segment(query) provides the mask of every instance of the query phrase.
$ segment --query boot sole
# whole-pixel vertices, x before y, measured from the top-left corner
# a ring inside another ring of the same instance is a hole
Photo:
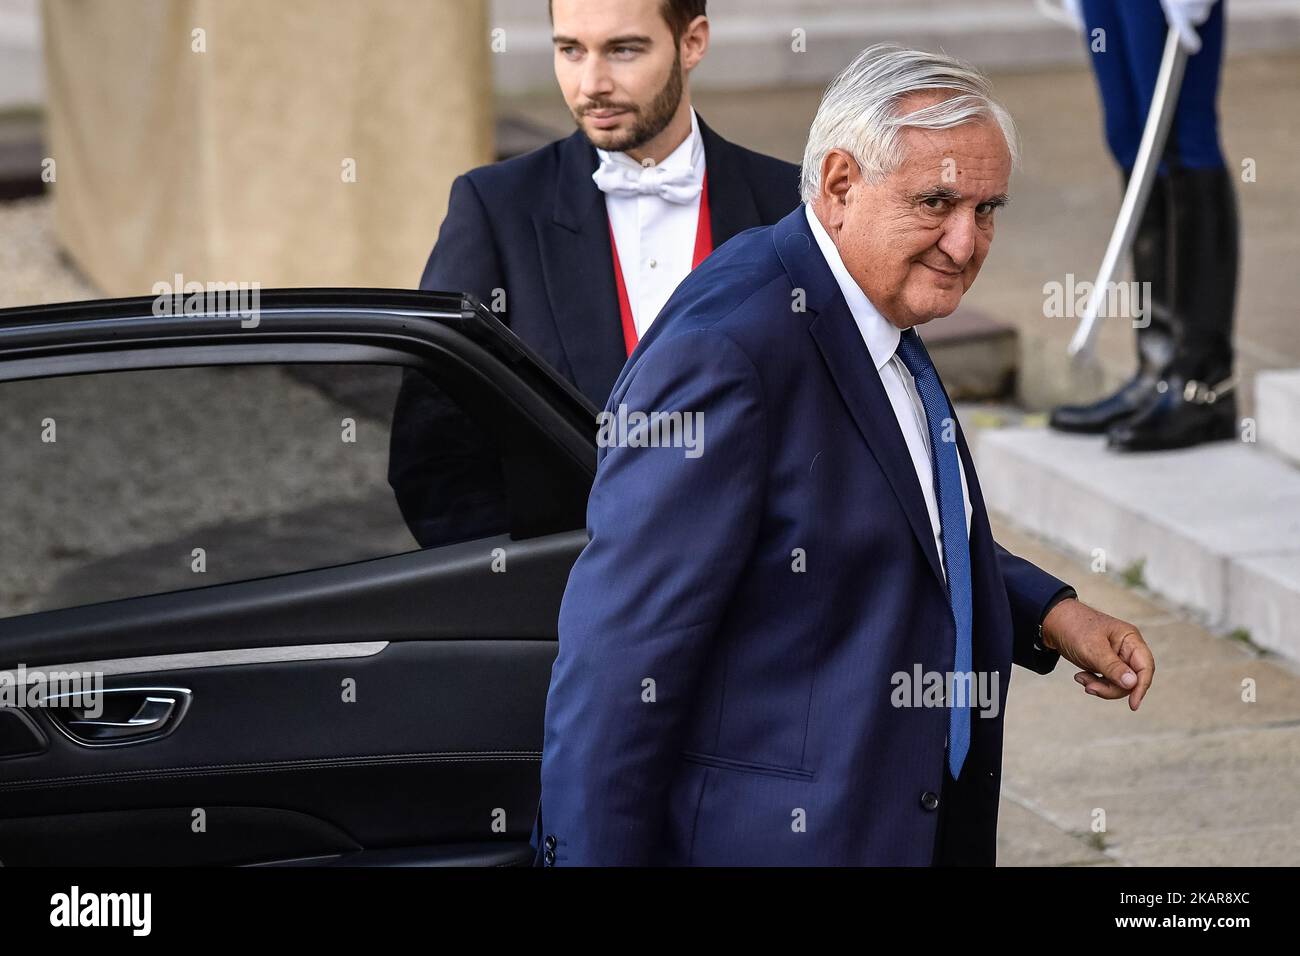
[[[1213,430],[1203,437],[1175,443],[1163,442],[1157,439],[1138,442],[1119,443],[1108,437],[1107,448],[1117,452],[1138,452],[1176,450],[1213,442],[1233,440],[1237,437],[1235,423],[1229,423],[1226,427]]]

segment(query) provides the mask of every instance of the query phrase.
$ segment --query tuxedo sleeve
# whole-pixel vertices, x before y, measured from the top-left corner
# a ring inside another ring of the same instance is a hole
[[[490,306],[498,289],[504,289],[504,277],[491,220],[475,183],[468,175],[461,175],[452,183],[447,212],[421,278],[420,290],[471,293]],[[506,316],[501,314],[497,317],[506,322]]]
[[[545,842],[555,865],[644,865],[653,862],[663,836],[669,785],[676,770],[699,677],[713,648],[719,624],[757,541],[766,474],[765,420],[758,374],[747,355],[728,337],[712,330],[694,330],[657,341],[646,350],[606,410],[679,413],[696,423],[697,452],[679,447],[637,447],[633,430],[624,444],[605,436],[588,507],[589,542],[572,569],[559,616],[559,645],[546,706],[542,784]]]
[[[406,369],[394,409],[389,451],[389,482],[410,531],[423,548],[505,532],[509,528],[499,450],[493,448],[481,428],[425,373]],[[472,180],[463,174],[453,182],[446,215],[419,284],[423,291],[470,292],[489,305],[504,282],[490,219]]]
[[[1041,674],[1050,673],[1056,665],[1060,654],[1041,645],[1039,627],[1052,607],[1061,600],[1076,596],[1073,588],[1027,561],[1014,555],[995,542],[998,563],[1006,588],[1010,605],[1013,625],[1013,662]]]

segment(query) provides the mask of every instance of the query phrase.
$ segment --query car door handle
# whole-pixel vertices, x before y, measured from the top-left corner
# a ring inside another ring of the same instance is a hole
[[[54,725],[74,742],[87,746],[109,746],[143,742],[165,736],[173,730],[188,709],[191,695],[187,688],[112,688],[99,691],[97,696],[92,692],[58,695],[51,699],[52,707],[47,711]]]
[[[69,729],[74,729],[82,736],[98,741],[122,739],[155,732],[163,726],[174,711],[177,703],[176,698],[148,696],[144,699],[134,716],[125,721],[117,721],[102,719],[72,719],[65,721]]]

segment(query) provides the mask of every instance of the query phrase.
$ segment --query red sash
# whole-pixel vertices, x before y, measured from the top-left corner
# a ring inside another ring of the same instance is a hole
[[[637,344],[638,338],[629,297],[621,268],[621,264],[614,234],[611,223],[609,230],[621,323],[627,353],[629,357]],[[692,269],[698,267],[713,249],[711,222],[708,199],[707,171],[703,178],[700,196],[699,213],[692,263]]]

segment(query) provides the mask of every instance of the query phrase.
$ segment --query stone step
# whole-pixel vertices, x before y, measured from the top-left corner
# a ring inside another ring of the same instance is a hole
[[[571,133],[571,129],[562,130],[550,128],[527,117],[513,113],[498,116],[495,125],[495,152],[497,160],[505,160],[535,150]]]
[[[0,201],[41,194],[45,187],[41,177],[43,160],[46,154],[42,142],[41,117],[37,111],[0,111]]]
[[[0,201],[22,198],[41,194],[45,187],[41,177],[41,164],[44,158],[44,152],[39,141],[34,139],[12,143],[0,141]]]
[[[1014,523],[1082,556],[1100,571],[1121,572],[1169,600],[1199,612],[1212,627],[1247,629],[1253,643],[1300,662],[1300,472],[1250,442],[1222,442],[1179,451],[1122,455],[1107,451],[1102,437],[1062,435],[1044,427],[979,429],[975,443],[979,478],[988,507]]]
[[[1228,605],[1227,617],[1233,627],[1243,628],[1256,643],[1287,655],[1294,661],[1300,658],[1300,555],[1291,550],[1274,554],[1264,554],[1242,557],[1233,562],[1229,568]]]
[[[1258,440],[1269,450],[1296,465],[1300,465],[1300,368],[1271,371],[1262,371],[1257,374],[1255,385],[1256,399],[1255,417],[1258,423]]]
[[[924,324],[917,329],[939,372],[945,387],[954,401],[975,401],[1002,398],[1013,393],[1018,359],[1017,333],[1013,327],[996,321],[980,310],[960,306],[954,314]]]

